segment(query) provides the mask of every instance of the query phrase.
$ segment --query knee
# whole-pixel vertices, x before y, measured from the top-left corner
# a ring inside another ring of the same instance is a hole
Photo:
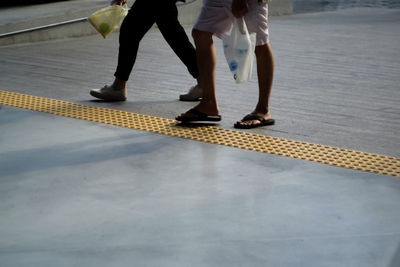
[[[128,46],[136,45],[140,42],[143,37],[146,31],[133,29],[129,26],[131,25],[125,24],[123,23],[120,28],[119,37],[119,41],[120,45],[124,46]]]
[[[119,37],[120,41],[122,40],[126,40],[128,38],[129,34],[129,26],[125,21],[121,24],[120,29]]]
[[[272,54],[271,48],[268,42],[267,44],[261,45],[255,47],[255,52],[256,56],[266,56],[270,54]]]
[[[199,30],[195,29],[193,29],[192,32],[192,36],[195,41],[197,38],[199,38],[199,36],[201,32]]]
[[[192,36],[196,45],[196,47],[200,47],[208,45],[211,43],[212,43],[212,33],[202,31],[195,29],[193,29],[192,32]]]

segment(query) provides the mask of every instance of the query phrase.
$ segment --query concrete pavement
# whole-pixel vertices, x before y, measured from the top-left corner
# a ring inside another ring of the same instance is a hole
[[[400,179],[393,177],[329,166],[312,162],[161,135],[4,106],[0,106],[0,266],[296,266],[370,266],[395,267],[400,264],[400,213],[398,207],[400,192]],[[400,157],[400,111],[397,106],[400,99],[399,75],[400,11],[396,9],[357,8],[328,12],[296,15],[271,19],[271,39],[276,61],[275,79],[271,105],[272,115],[278,121],[275,126],[246,132]],[[194,82],[157,31],[153,30],[144,37],[128,89],[129,101],[122,103],[106,103],[94,100],[88,94],[89,90],[112,81],[117,52],[117,33],[105,41],[98,35],[46,42],[0,47],[0,89],[83,104],[170,118],[194,105],[177,101],[178,94],[186,91]],[[218,60],[217,69],[217,91],[223,121],[215,127],[231,129],[234,122],[252,109],[255,104],[257,89],[256,79],[239,86],[235,85],[224,60],[220,41],[216,40]]]
[[[253,130],[253,132],[291,139],[318,143],[399,157],[399,111],[397,104],[400,97],[398,68],[400,68],[399,51],[399,9],[354,8],[331,12],[304,14],[288,17],[277,17],[271,19],[271,41],[276,63],[275,78],[271,104],[273,117],[279,122],[276,126],[265,129]],[[118,33],[105,40],[99,35],[80,38],[0,48],[2,56],[0,69],[2,77],[0,81],[1,88],[36,95],[95,105],[105,105],[104,103],[94,102],[88,94],[89,90],[111,82],[116,64],[118,41]],[[124,103],[106,105],[128,111],[172,118],[194,105],[177,101],[178,95],[187,91],[194,82],[190,76],[162,38],[158,30],[148,32],[141,45],[139,55],[128,86],[129,101]],[[220,41],[216,39],[217,56],[217,92],[223,118],[222,127],[232,128],[233,123],[252,110],[256,102],[257,88],[255,72],[252,81],[240,86],[234,84],[224,59]]]
[[[7,107],[0,109],[0,262],[2,267],[27,266],[80,266],[84,267],[135,266],[256,266],[315,267],[334,266],[397,267],[399,263],[400,228],[399,224],[400,178],[392,177],[334,167],[315,163],[150,133]]]

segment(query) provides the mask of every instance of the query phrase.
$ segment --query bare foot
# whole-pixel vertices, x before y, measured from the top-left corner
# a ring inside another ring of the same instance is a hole
[[[197,120],[198,116],[203,117],[207,116],[210,117],[219,118],[222,116],[219,116],[219,110],[217,106],[216,108],[216,105],[212,103],[208,104],[203,102],[200,102],[200,103],[190,110],[184,113],[183,113],[176,117],[176,120],[183,121],[189,121],[192,119]]]
[[[271,118],[270,112],[266,113],[268,114],[257,113],[254,112],[247,115],[241,120],[236,122],[234,125],[235,128],[245,129],[249,129],[259,127],[271,125],[275,124],[275,120]]]
[[[185,113],[181,114],[181,115],[176,117],[176,120],[183,122],[207,122],[205,121],[213,122],[217,122],[221,120],[221,116],[219,115],[209,115],[197,110],[198,109],[192,108],[194,109],[191,109]]]

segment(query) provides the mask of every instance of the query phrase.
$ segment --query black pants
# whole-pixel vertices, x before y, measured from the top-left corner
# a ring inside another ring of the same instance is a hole
[[[115,73],[115,77],[124,81],[128,80],[133,67],[135,63],[140,41],[153,24],[156,23],[160,31],[165,39],[176,54],[186,66],[190,74],[195,78],[199,77],[199,73],[197,65],[195,48],[190,42],[187,35],[178,20],[178,11],[176,5],[176,0],[136,0],[122,24],[120,31],[119,43],[120,43],[117,69]]]

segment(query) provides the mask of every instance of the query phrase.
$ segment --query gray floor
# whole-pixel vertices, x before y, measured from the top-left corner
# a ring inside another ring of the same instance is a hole
[[[400,212],[398,205],[400,198],[400,183],[398,178],[377,175],[259,153],[87,122],[34,112],[5,107],[0,110],[1,137],[0,170],[0,258],[1,266],[375,266],[399,266]]]
[[[348,8],[357,7],[366,7],[387,8],[400,8],[400,2],[397,0],[306,0],[308,1],[300,0],[293,0],[293,13],[305,13],[314,12],[329,11]]]
[[[1,7],[0,10],[0,34],[34,27],[41,26],[84,17],[87,17],[95,11],[104,7],[108,4],[107,1],[101,0],[67,0],[65,1],[55,1],[42,4]],[[133,0],[127,0],[131,3]]]
[[[398,106],[400,95],[400,49],[400,9],[364,8],[355,8],[331,12],[315,13],[273,18],[270,23],[271,40],[276,62],[275,79],[271,102],[272,115],[278,123],[273,127],[251,131],[262,134],[400,157],[400,110]],[[13,91],[93,105],[97,105],[168,118],[172,118],[192,107],[194,103],[182,103],[177,100],[179,94],[187,91],[194,81],[163,39],[159,31],[152,31],[143,39],[137,61],[128,86],[129,102],[116,104],[94,102],[88,93],[90,89],[100,87],[112,81],[116,63],[118,43],[118,33],[105,40],[100,35],[35,44],[0,47],[0,89]],[[221,41],[215,40],[218,54],[217,69],[217,94],[223,119],[221,126],[225,128],[233,128],[233,123],[254,109],[257,98],[256,73],[251,81],[242,85],[234,84],[223,55]]]
[[[271,155],[88,122],[4,106],[0,106],[0,266],[302,266],[369,266],[400,267],[400,182],[398,178],[356,171]],[[400,99],[399,55],[400,35],[400,9],[355,8],[331,12],[296,15],[271,19],[271,38],[276,60],[276,73],[272,99],[272,113],[277,122],[275,126],[250,132],[400,157],[400,111],[397,106]],[[144,38],[128,90],[129,101],[117,104],[93,101],[88,94],[89,89],[111,81],[116,62],[117,34],[106,40],[96,36],[33,44],[0,47],[0,89],[171,118],[194,105],[177,101],[177,96],[192,85],[193,81],[162,39],[159,31],[152,31]],[[218,50],[217,81],[221,112],[223,119],[219,127],[232,128],[232,123],[253,108],[256,92],[256,79],[241,86],[234,85],[221,52],[220,43],[216,41]]]

